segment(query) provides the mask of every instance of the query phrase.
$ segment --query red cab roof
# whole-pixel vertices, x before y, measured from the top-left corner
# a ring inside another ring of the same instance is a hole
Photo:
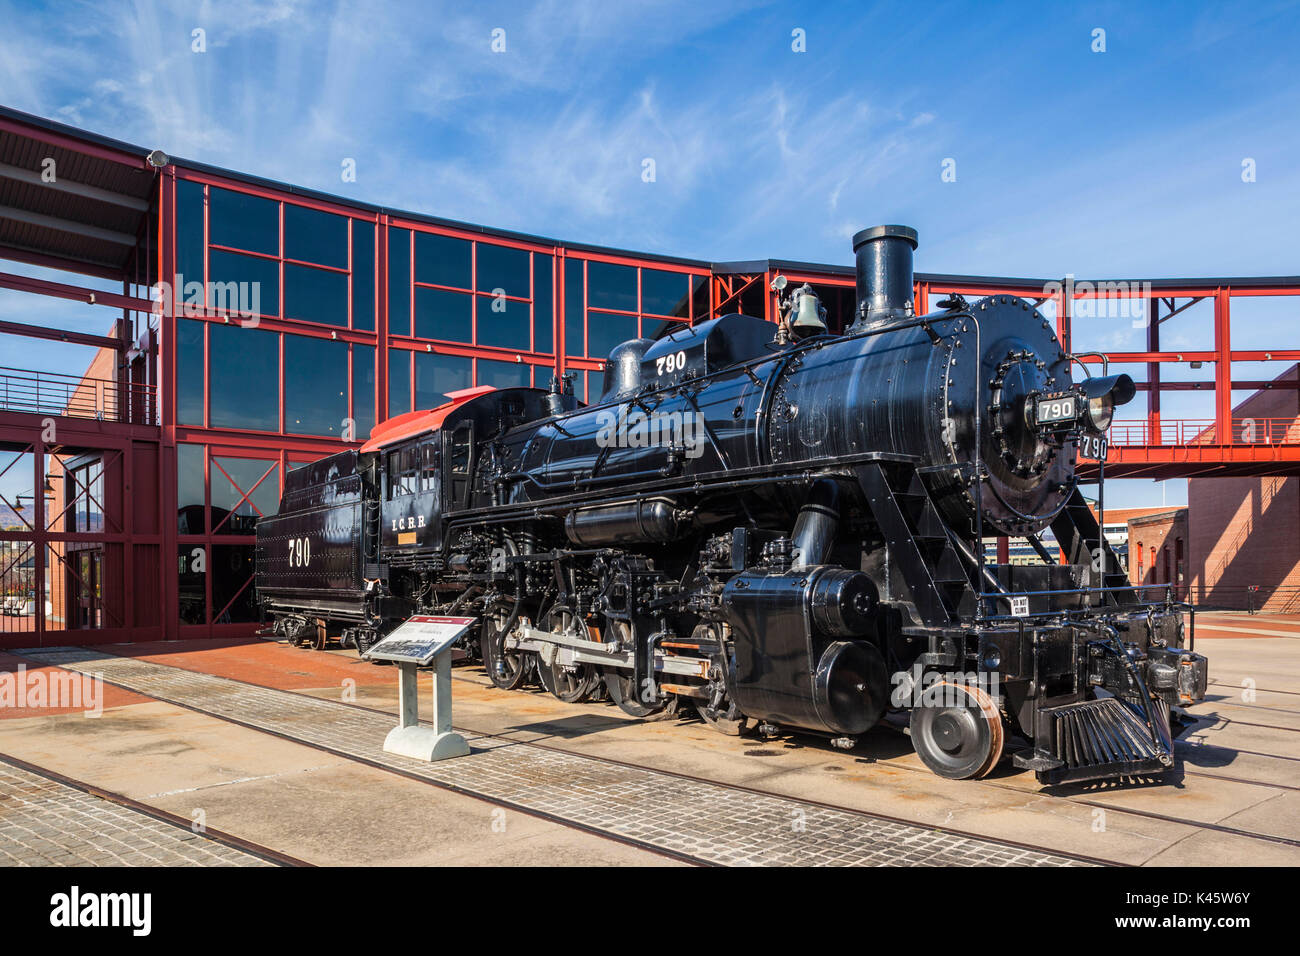
[[[449,402],[430,410],[416,410],[389,419],[376,425],[371,431],[369,440],[359,449],[363,453],[375,451],[383,447],[438,428],[452,411],[478,396],[495,391],[494,387],[485,385],[446,393]]]

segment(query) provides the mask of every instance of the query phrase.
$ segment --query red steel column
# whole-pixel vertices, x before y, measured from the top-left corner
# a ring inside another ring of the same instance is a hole
[[[158,516],[161,539],[159,562],[159,593],[162,605],[162,632],[164,640],[176,640],[179,635],[179,580],[177,568],[177,526],[178,492],[176,437],[177,390],[176,385],[176,321],[174,307],[184,290],[173,289],[170,298],[165,297],[159,320],[158,346],[161,371],[158,386],[158,399],[161,433],[158,461]],[[159,228],[159,281],[171,285],[176,278],[176,239],[175,166],[167,166],[160,175]]]
[[[1216,439],[1219,444],[1232,445],[1234,440],[1231,427],[1232,409],[1231,383],[1232,377],[1230,327],[1230,289],[1220,288],[1215,291],[1214,306],[1214,322],[1216,359],[1215,380],[1216,418]]]
[[[135,587],[135,563],[137,559],[134,496],[135,482],[134,478],[136,443],[133,439],[128,439],[120,453],[121,487],[119,520],[121,529],[127,536],[121,545],[118,559],[121,563],[122,609],[121,626],[127,630],[129,640],[137,640],[141,638],[137,631],[134,605]]]
[[[566,287],[567,265],[567,249],[562,246],[557,246],[554,251],[553,300],[554,316],[554,330],[555,374],[562,378],[566,371],[567,359],[566,337],[567,333],[567,291]]]
[[[47,571],[47,522],[44,493],[46,468],[44,460],[46,450],[41,429],[34,437],[32,446],[33,460],[33,520],[34,598],[35,646],[44,646],[44,633],[50,629],[45,610],[46,596],[49,592],[46,579]]]
[[[388,246],[389,220],[388,215],[380,215],[376,225],[376,236],[378,260],[378,273],[376,277],[378,297],[376,320],[376,406],[376,423],[385,421],[389,417],[388,400],[388,358],[389,318]]]
[[[1062,282],[1062,290],[1057,297],[1058,304],[1056,325],[1057,329],[1057,337],[1061,344],[1063,350],[1068,354],[1072,352],[1071,333],[1071,314],[1072,304],[1065,290],[1067,286]]]
[[[1161,397],[1160,390],[1160,363],[1156,361],[1147,363],[1149,389],[1148,394],[1148,420],[1147,427],[1148,433],[1147,444],[1162,444],[1160,422]],[[1147,351],[1153,353],[1159,352],[1159,299],[1153,296],[1148,300],[1147,317]]]

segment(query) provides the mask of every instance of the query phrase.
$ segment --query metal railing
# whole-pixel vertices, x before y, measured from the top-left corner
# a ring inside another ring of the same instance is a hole
[[[1221,584],[1208,585],[1198,584],[1191,588],[1191,600],[1208,610],[1215,608],[1245,610],[1252,614],[1261,612],[1274,613],[1293,613],[1300,610],[1300,585],[1243,585]]]
[[[157,424],[158,419],[155,387],[134,382],[124,387],[116,381],[54,372],[37,372],[0,366],[0,410],[15,412],[142,424]]]
[[[1112,446],[1194,446],[1224,444],[1217,440],[1217,427],[1214,419],[1181,419],[1161,420],[1155,429],[1147,419],[1114,421],[1108,433]],[[1300,445],[1300,420],[1293,418],[1233,418],[1231,424],[1231,445]]]

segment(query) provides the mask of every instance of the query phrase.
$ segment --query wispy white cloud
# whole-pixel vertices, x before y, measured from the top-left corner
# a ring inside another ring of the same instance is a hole
[[[1196,15],[1156,57],[1124,58],[1147,26],[1111,15],[1111,59],[1070,60],[1082,25],[1063,13],[1026,23],[1011,10],[967,16],[951,9],[909,13],[849,5],[791,10],[768,3],[720,4],[547,0],[524,9],[505,4],[372,4],[360,2],[86,3],[49,12],[0,0],[0,101],[170,153],[380,203],[565,238],[714,258],[783,257],[848,261],[848,236],[874,221],[908,221],[922,228],[921,269],[1022,274],[1180,271],[1159,262],[1198,253],[1190,237],[1203,224],[1296,213],[1294,165],[1282,159],[1298,137],[1279,119],[1295,101],[1296,80],[1276,81],[1229,107],[1188,103],[1182,116],[1133,113],[1164,70],[1198,44],[1222,62],[1243,34],[1281,16],[1274,5],[1252,5],[1248,17]],[[1245,149],[1260,155],[1261,180],[1253,194],[1211,186]],[[809,54],[795,56],[789,49],[791,27],[808,27]],[[957,157],[958,183],[941,183],[939,162]],[[344,157],[358,161],[357,183],[339,179]],[[206,30],[207,52],[192,53],[192,30]],[[505,29],[506,53],[492,53],[492,29]],[[981,57],[953,57],[958,49],[1005,50]],[[646,158],[655,160],[655,182],[641,179]],[[1207,268],[1192,257],[1183,272]],[[1177,28],[1176,7],[1162,21]]]

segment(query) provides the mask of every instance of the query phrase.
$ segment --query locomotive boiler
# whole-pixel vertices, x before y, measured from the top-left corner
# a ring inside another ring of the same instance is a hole
[[[844,335],[827,333],[816,297],[806,285],[784,298],[782,323],[729,314],[650,340],[628,340],[610,353],[600,399],[580,407],[559,378],[549,388],[479,388],[451,394],[447,404],[380,423],[365,444],[289,474],[280,512],[257,526],[258,600],[278,633],[298,642],[334,631],[363,650],[414,613],[472,613],[480,618],[474,644],[493,683],[511,690],[532,679],[567,702],[605,694],[629,715],[653,719],[688,708],[726,734],[801,729],[848,748],[882,719],[904,720],[921,761],[947,778],[976,778],[993,770],[1013,736],[1025,742],[1011,758],[1046,784],[1159,773],[1172,766],[1178,709],[1204,697],[1208,664],[1193,649],[1188,607],[1135,592],[1079,487],[1078,456],[1104,458],[1110,418],[1135,392],[1127,375],[1074,378],[1077,366],[1035,306],[1014,296],[945,300],[929,315],[914,313],[912,263],[917,233],[903,226],[878,226],[855,235],[857,311]],[[1024,538],[1042,559],[1037,565],[994,564],[983,546],[989,536]]]

